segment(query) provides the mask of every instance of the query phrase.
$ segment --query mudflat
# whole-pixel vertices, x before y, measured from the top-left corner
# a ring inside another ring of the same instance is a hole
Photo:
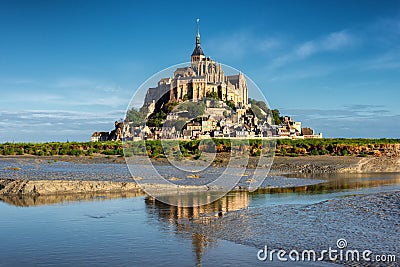
[[[359,157],[355,156],[340,156],[321,155],[317,156],[308,156],[290,157],[274,156],[272,160],[271,170],[279,174],[298,172],[309,172],[314,173],[318,172],[339,173],[354,173],[377,172],[400,172],[400,157],[376,156]],[[39,164],[59,161],[83,164],[126,164],[125,158],[120,156],[106,156],[102,155],[86,156],[41,156],[24,155],[20,156],[0,156],[0,161],[14,162],[13,161],[23,162],[27,160],[33,160]],[[218,167],[222,167],[227,166],[230,158],[230,153],[217,153],[212,165]],[[258,166],[259,157],[248,157],[246,168],[267,167],[265,166]],[[156,165],[168,165],[170,161],[166,158],[159,158],[157,159],[150,159],[146,161]],[[186,162],[190,164],[196,161],[183,159],[182,163]],[[130,163],[135,161],[135,159],[127,158]],[[142,163],[140,157],[137,159]]]

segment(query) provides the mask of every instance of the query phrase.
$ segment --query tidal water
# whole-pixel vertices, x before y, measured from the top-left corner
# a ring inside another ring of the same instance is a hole
[[[203,219],[206,224],[208,220],[215,220],[227,213],[238,210],[292,204],[310,204],[348,195],[384,192],[400,189],[400,174],[389,174],[337,175],[321,175],[307,178],[327,180],[323,184],[259,190],[253,193],[245,191],[232,192],[221,199],[208,205],[192,208],[182,208],[163,204],[140,192],[133,194],[99,194],[68,196],[41,196],[34,198],[20,198],[0,197],[0,266],[267,266],[300,266],[299,263],[261,262],[257,260],[258,248],[251,247],[223,240],[211,238],[181,222],[182,220]],[[318,262],[313,266],[327,266],[331,264]],[[310,262],[303,265],[310,266]]]

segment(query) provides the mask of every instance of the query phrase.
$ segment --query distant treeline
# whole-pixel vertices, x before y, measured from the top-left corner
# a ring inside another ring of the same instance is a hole
[[[338,138],[336,139],[299,139],[295,140],[287,139],[282,139],[276,140],[276,148],[274,149],[275,141],[261,139],[241,140],[217,139],[181,141],[165,141],[155,140],[131,142],[110,141],[104,142],[61,142],[39,143],[6,143],[0,144],[0,155],[26,155],[47,156],[64,155],[77,156],[108,155],[129,156],[141,154],[143,155],[147,154],[153,158],[160,158],[169,156],[201,158],[201,151],[212,152],[231,152],[235,153],[248,154],[252,156],[257,156],[268,153],[280,156],[292,156],[323,155],[342,156],[351,155],[362,156],[373,155],[378,156],[382,155],[397,156],[400,152],[400,139],[346,139]]]

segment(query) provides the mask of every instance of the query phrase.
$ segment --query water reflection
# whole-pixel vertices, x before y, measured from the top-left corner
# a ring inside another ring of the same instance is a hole
[[[196,220],[196,222],[201,224],[208,223],[212,220],[223,216],[226,212],[244,209],[248,207],[250,200],[250,194],[246,191],[236,191],[230,193],[218,200],[206,205],[193,207],[186,207],[172,206],[159,201],[152,197],[146,197],[145,202],[148,213],[156,217],[160,221],[172,227],[175,233],[192,239],[193,252],[195,253],[197,267],[202,265],[202,256],[206,247],[211,246],[216,241],[206,235],[201,230],[191,228],[190,224],[184,223],[188,221]]]
[[[366,193],[369,188],[377,188],[389,185],[396,186],[400,185],[400,174],[392,173],[386,174],[325,174],[315,175],[313,178],[326,180],[326,182],[314,185],[283,188],[276,188],[260,189],[252,193],[245,191],[235,191],[231,192],[224,197],[207,205],[192,207],[186,207],[172,206],[159,201],[152,197],[146,197],[145,202],[147,211],[154,219],[159,221],[177,234],[192,239],[192,249],[195,254],[197,266],[201,266],[202,262],[202,256],[206,248],[213,245],[216,241],[205,233],[202,229],[202,225],[208,224],[225,215],[225,213],[259,205],[266,205],[265,201],[260,203],[260,199],[266,198],[266,201],[274,201],[283,198],[289,203],[293,204],[291,197],[296,196],[298,203],[302,203],[300,196],[313,195],[317,196],[310,200],[313,203],[336,197],[330,193],[340,192],[348,194],[361,190]],[[285,204],[285,201],[280,201],[275,204]],[[267,196],[278,196],[275,198],[271,198]],[[310,179],[310,174],[306,177]]]
[[[141,196],[145,195],[144,193],[138,190],[139,191],[120,192],[98,193],[81,193],[69,194],[47,195],[0,195],[0,200],[8,204],[21,207],[27,207],[54,204],[66,202],[102,200],[107,200],[121,198],[129,198]]]
[[[275,188],[269,188],[259,189],[254,193],[256,194],[291,193],[306,193],[321,194],[325,193],[338,192],[346,190],[351,190],[384,186],[389,185],[400,185],[400,173],[382,173],[376,174],[372,173],[360,174],[312,174],[306,174],[286,175],[290,178],[309,178],[325,180],[327,181],[319,184],[293,187]]]
[[[246,260],[253,259],[258,263],[253,253],[255,249],[223,245],[224,241],[216,240],[220,227],[225,228],[219,218],[226,216],[227,212],[256,207],[267,209],[268,205],[307,204],[314,203],[339,196],[360,193],[382,192],[389,188],[400,189],[400,174],[354,174],[316,175],[312,178],[328,180],[318,185],[284,188],[270,188],[251,193],[244,191],[231,192],[224,197],[207,205],[192,207],[170,206],[140,192],[56,195],[48,196],[0,196],[0,200],[14,206],[30,207],[71,201],[71,205],[41,207],[32,209],[28,208],[24,209],[3,205],[1,227],[5,234],[1,235],[4,243],[2,261],[11,266],[28,265],[60,265],[60,258],[67,265],[113,265],[118,260],[120,266],[145,266],[149,265],[172,266],[176,264],[192,265],[193,260],[199,266],[210,262],[210,258],[218,265],[239,263],[251,267],[253,262],[246,264]],[[105,202],[101,201],[117,198],[131,198],[141,196],[137,198]],[[232,253],[225,263],[223,258],[230,252]],[[243,229],[230,228],[234,231],[243,231]],[[74,200],[83,202],[73,204]],[[152,254],[156,250],[157,258]],[[183,264],[177,260],[186,260]],[[45,228],[47,235],[42,235]],[[232,219],[240,218],[233,215]]]

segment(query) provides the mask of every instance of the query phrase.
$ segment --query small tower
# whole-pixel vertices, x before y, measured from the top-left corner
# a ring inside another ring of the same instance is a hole
[[[199,19],[197,19],[197,28],[196,41],[196,45],[194,50],[191,56],[191,60],[192,64],[196,62],[196,63],[200,61],[204,58],[205,58],[204,54],[200,46],[200,40],[199,23]]]

